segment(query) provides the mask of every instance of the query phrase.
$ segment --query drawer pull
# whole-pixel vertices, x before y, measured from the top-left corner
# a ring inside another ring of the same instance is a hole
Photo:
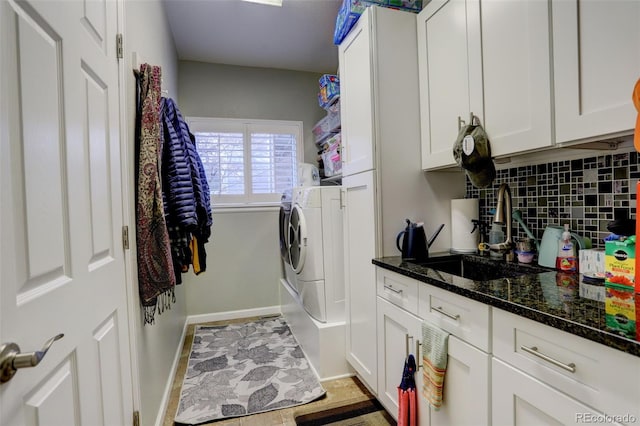
[[[440,307],[431,307],[431,309],[436,311],[454,320],[459,320],[460,316],[459,314],[452,314],[447,312],[443,310],[442,306],[438,306]]]
[[[399,295],[403,293],[403,290],[401,289],[395,290],[392,286],[388,285],[384,285],[384,287],[385,289],[395,293]]]
[[[554,365],[572,373],[575,373],[576,369],[576,365],[574,363],[566,364],[552,358],[538,351],[538,347],[534,346],[530,348],[523,345],[519,348],[524,351],[528,353],[538,357]]]

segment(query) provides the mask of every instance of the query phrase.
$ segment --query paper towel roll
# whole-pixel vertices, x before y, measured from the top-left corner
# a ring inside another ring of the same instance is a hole
[[[479,199],[453,199],[451,202],[451,207],[452,245],[451,250],[456,252],[465,253],[471,253],[476,252],[479,242],[479,228],[472,233],[471,232],[474,226],[472,219],[479,219]]]

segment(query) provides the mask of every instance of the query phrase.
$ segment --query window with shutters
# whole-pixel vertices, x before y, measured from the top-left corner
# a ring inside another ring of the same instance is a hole
[[[202,161],[211,192],[213,207],[226,205],[233,206],[243,205],[252,206],[279,203],[283,191],[297,184],[297,165],[302,159],[302,122],[292,121],[250,120],[207,118],[187,118],[191,132],[195,135],[197,149]]]

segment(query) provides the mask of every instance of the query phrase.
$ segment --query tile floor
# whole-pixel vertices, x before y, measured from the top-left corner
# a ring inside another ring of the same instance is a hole
[[[290,408],[272,411],[265,413],[217,421],[208,424],[219,426],[275,426],[282,425],[295,426],[295,416],[305,413],[334,406],[340,406],[372,398],[372,396],[363,384],[355,377],[347,378],[321,382],[326,391],[325,397],[310,403]],[[194,333],[195,325],[189,325],[182,350],[181,356],[164,419],[163,426],[173,426],[175,413],[177,409],[180,395],[180,390],[186,369]],[[258,317],[235,320],[206,323],[202,325],[222,325],[259,319]]]

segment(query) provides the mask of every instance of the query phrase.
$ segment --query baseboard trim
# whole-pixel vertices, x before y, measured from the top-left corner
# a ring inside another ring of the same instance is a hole
[[[356,377],[355,371],[351,373],[347,373],[324,378],[318,380],[321,382],[321,383],[335,380],[347,378],[352,377]]]
[[[230,320],[243,318],[263,316],[276,315],[282,314],[280,305],[277,305],[260,308],[256,308],[216,313],[187,316],[186,323],[188,325],[209,322]]]
[[[183,346],[185,342],[186,335],[188,328],[188,323],[185,321],[182,332],[172,365],[171,369],[160,406],[162,408],[158,414],[155,424],[157,426],[162,426],[167,413],[166,413],[168,406],[177,370],[179,364]]]

